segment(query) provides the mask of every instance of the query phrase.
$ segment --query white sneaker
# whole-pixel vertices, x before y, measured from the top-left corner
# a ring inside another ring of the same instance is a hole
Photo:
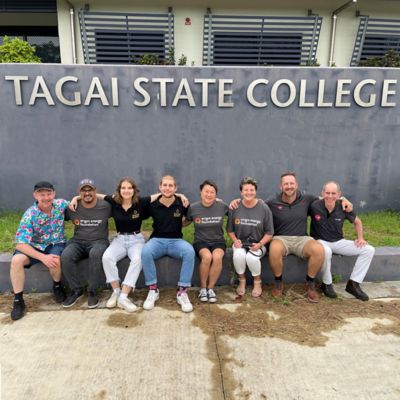
[[[217,298],[215,293],[213,289],[209,288],[208,291],[208,302],[211,303],[215,303],[217,302]]]
[[[155,303],[159,298],[159,291],[157,290],[149,290],[147,297],[144,303],[143,304],[143,309],[148,310],[152,310],[154,307]]]
[[[187,293],[184,292],[179,295],[177,295],[177,303],[181,305],[181,310],[184,312],[189,312],[193,311],[193,307],[191,303],[187,294]]]
[[[106,305],[107,308],[111,309],[116,307],[119,295],[115,292],[113,291],[112,295],[111,296],[107,302]]]
[[[205,288],[201,288],[199,292],[199,296],[198,296],[200,301],[203,302],[207,302],[208,300],[207,289]]]
[[[119,298],[117,303],[119,308],[123,309],[126,311],[131,313],[136,311],[139,308],[134,304],[127,298]]]

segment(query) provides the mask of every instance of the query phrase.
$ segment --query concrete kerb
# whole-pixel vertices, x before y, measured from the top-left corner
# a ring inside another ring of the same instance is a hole
[[[380,247],[376,249],[375,255],[365,281],[400,281],[400,247]],[[52,287],[51,279],[46,267],[41,264],[38,264],[26,271],[25,292],[30,292],[34,291],[39,293],[50,292]],[[180,267],[180,261],[168,257],[164,257],[156,261],[158,280],[161,287],[175,287],[179,277]],[[284,280],[289,283],[303,282],[305,278],[306,262],[294,256],[289,256],[285,258]],[[340,276],[343,281],[349,279],[356,257],[346,257],[334,255],[332,263],[332,273]],[[12,255],[8,253],[0,253],[0,292],[12,291],[9,276],[9,268]],[[232,285],[235,279],[234,269],[232,263],[232,249],[227,249],[223,262],[223,270],[217,285]],[[262,259],[262,279],[264,283],[272,282],[273,278],[268,262],[268,257]],[[87,282],[87,260],[82,260],[80,264],[81,278],[82,282]],[[125,258],[119,262],[120,276],[124,276],[129,265],[129,259]],[[198,266],[199,261],[197,258],[192,282],[193,286],[199,286]],[[141,288],[145,286],[143,273],[141,273],[136,287]],[[105,277],[102,271],[98,281],[105,281]]]

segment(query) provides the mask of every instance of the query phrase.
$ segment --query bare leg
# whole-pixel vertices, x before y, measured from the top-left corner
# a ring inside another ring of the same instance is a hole
[[[122,284],[122,290],[121,292],[125,294],[129,294],[132,288],[129,286],[124,284],[123,286]],[[116,287],[119,287],[119,283],[118,286]]]
[[[52,268],[49,268],[49,272],[53,280],[53,281],[58,282],[62,281],[61,280],[62,274],[60,258],[59,261],[56,267]]]
[[[28,265],[30,261],[28,257],[23,254],[17,254],[12,257],[10,271],[10,276],[14,294],[15,293],[19,293],[23,291],[24,287],[25,275],[24,266]]]
[[[207,281],[209,277],[213,257],[211,253],[208,249],[204,248],[202,248],[199,252],[200,260],[199,271],[200,283],[200,287],[203,288],[207,288]]]
[[[216,248],[212,253],[212,262],[209,273],[209,277],[208,288],[209,288],[213,289],[219,278],[222,270],[222,261],[224,254],[224,250]]]
[[[283,257],[285,254],[286,250],[283,244],[283,242],[278,239],[273,239],[270,245],[269,252],[269,262],[272,272],[275,277],[278,277],[282,275],[283,271]]]
[[[260,275],[259,275],[252,277],[254,278],[252,294],[253,297],[257,297],[261,296],[262,292],[261,278]]]
[[[308,259],[308,264],[307,273],[310,278],[315,278],[322,266],[324,259],[324,249],[322,245],[315,240],[310,240],[305,244],[303,251],[304,256]]]
[[[245,294],[246,288],[246,280],[244,272],[243,274],[238,274],[239,278],[239,285],[236,290],[237,294],[241,296],[242,296]]]

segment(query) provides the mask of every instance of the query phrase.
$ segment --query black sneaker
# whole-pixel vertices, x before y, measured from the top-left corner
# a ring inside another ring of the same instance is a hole
[[[358,299],[364,301],[368,301],[369,299],[368,295],[364,292],[362,290],[360,287],[359,283],[352,280],[349,280],[347,283],[345,290],[349,293],[351,294]]]
[[[95,292],[88,292],[88,308],[91,309],[96,308],[98,306],[99,300]]]
[[[337,295],[334,289],[332,284],[329,284],[321,283],[321,289],[325,296],[331,298],[337,298]]]
[[[63,307],[65,308],[69,308],[73,306],[77,301],[83,295],[83,291],[81,290],[74,290],[76,291],[72,291],[63,303]]]
[[[25,304],[23,299],[19,300],[14,300],[13,304],[13,308],[11,312],[11,319],[15,321],[20,319],[24,316],[25,312]]]
[[[56,286],[53,286],[53,292],[55,300],[58,303],[62,303],[65,301],[66,297],[65,293],[61,284],[60,284]]]

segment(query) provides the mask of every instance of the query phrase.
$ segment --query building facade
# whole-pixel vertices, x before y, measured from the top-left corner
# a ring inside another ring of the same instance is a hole
[[[64,64],[137,64],[145,54],[155,54],[158,63],[171,62],[171,50],[175,51],[175,63],[186,61],[186,65],[201,66],[208,65],[231,66],[298,66],[313,65],[346,67],[357,65],[361,59],[385,54],[388,49],[398,50],[400,46],[400,1],[394,0],[291,0],[262,2],[255,0],[242,1],[234,0],[213,0],[206,8],[204,1],[162,0],[151,1],[123,0],[110,1],[106,0],[40,0],[20,1],[0,0],[0,35],[18,36],[35,45],[38,53],[44,62],[60,62]]]

